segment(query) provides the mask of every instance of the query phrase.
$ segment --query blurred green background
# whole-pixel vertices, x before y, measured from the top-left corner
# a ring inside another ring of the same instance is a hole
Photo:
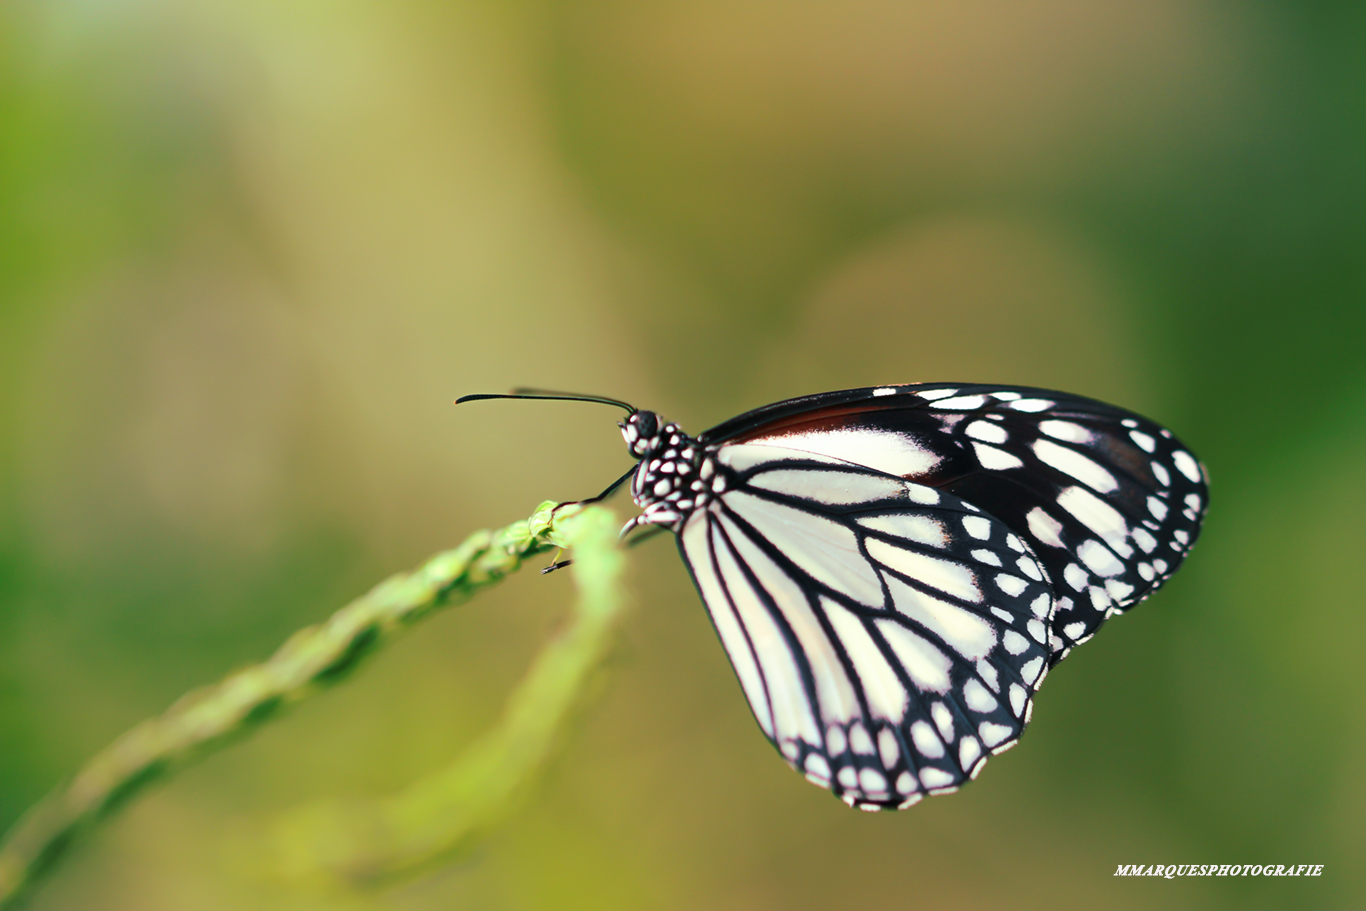
[[[0,5],[0,829],[110,738],[194,686],[266,655],[293,630],[474,529],[523,518],[540,499],[591,495],[630,465],[607,408],[549,402],[451,406],[458,394],[532,384],[619,396],[701,430],[746,408],[799,394],[876,383],[957,380],[1054,386],[1126,405],[1170,424],[1211,468],[1214,506],[1200,548],[1163,593],[1080,649],[1049,678],[1022,747],[1000,758],[966,791],[898,814],[856,814],[789,771],[760,735],[671,542],[660,539],[631,552],[634,610],[599,699],[527,806],[473,856],[422,881],[348,901],[293,892],[233,865],[224,840],[309,797],[390,791],[443,764],[488,724],[571,598],[571,575],[524,576],[426,625],[343,686],[159,789],[100,832],[38,894],[34,909],[825,908],[1361,907],[1366,884],[1366,7],[1260,3],[409,2],[13,2]],[[1133,880],[1112,876],[1118,863],[1325,863],[1320,879]]]

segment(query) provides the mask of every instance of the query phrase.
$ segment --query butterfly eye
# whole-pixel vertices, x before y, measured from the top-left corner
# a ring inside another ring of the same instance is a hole
[[[655,414],[649,411],[641,411],[632,416],[638,427],[642,438],[649,439],[655,436],[658,431],[658,420]]]

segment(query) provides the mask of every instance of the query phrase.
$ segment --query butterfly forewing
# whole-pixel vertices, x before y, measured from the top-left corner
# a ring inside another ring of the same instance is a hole
[[[880,387],[820,395],[767,406],[708,431],[699,438],[723,451],[740,445],[771,444],[844,459],[950,493],[1000,520],[1028,544],[1051,580],[1058,602],[1050,631],[1053,662],[1093,633],[1108,616],[1126,609],[1150,594],[1178,568],[1196,537],[1207,505],[1206,479],[1199,463],[1169,431],[1139,415],[1082,397],[1023,387],[934,384]]]
[[[871,809],[908,805],[926,794],[951,790],[979,771],[988,754],[1013,746],[1029,716],[1032,697],[1048,668],[1047,631],[1055,607],[1045,573],[1023,540],[1000,521],[951,494],[833,458],[765,445],[723,446],[719,458],[727,485],[717,498],[691,514],[680,531],[681,549],[761,728],[793,766],[853,804]]]

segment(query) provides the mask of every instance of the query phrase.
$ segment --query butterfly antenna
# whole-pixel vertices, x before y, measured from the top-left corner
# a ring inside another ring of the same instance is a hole
[[[606,404],[622,408],[630,414],[634,414],[639,410],[630,404],[608,397],[568,393],[537,389],[519,388],[507,394],[473,394],[459,397],[454,404],[480,400],[506,399],[547,400],[579,401]]]

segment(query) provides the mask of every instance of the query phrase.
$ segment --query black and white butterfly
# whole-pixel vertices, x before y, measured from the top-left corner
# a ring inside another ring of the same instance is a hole
[[[630,411],[621,431],[637,464],[627,476],[641,513],[623,531],[650,524],[671,529],[760,727],[791,765],[853,806],[869,810],[909,807],[924,796],[951,792],[980,772],[988,756],[1013,747],[1030,718],[1034,696],[1048,671],[1109,618],[1141,602],[1177,570],[1196,538],[1208,503],[1206,472],[1170,431],[1137,414],[1079,396],[1031,388],[939,383],[864,388],[796,398],[749,411],[693,438],[656,415],[607,398]]]

